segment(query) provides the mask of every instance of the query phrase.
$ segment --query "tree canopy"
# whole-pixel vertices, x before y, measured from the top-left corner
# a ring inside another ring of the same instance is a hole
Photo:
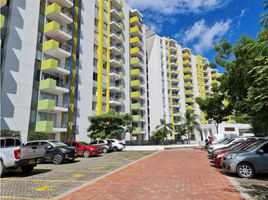
[[[131,132],[132,128],[131,123],[132,125],[133,120],[132,116],[129,114],[119,114],[112,110],[108,112],[108,113],[100,115],[94,116],[89,117],[90,125],[88,129],[89,134],[88,136],[92,138],[103,138],[101,139],[110,138],[115,138],[119,134],[127,131]]]

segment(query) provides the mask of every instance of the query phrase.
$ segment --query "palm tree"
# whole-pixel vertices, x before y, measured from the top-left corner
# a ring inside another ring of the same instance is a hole
[[[193,111],[187,110],[185,114],[185,118],[182,120],[185,121],[183,124],[186,128],[188,133],[193,133],[196,128],[201,134],[201,130],[200,123],[198,121],[199,118],[198,115],[194,114]],[[202,133],[201,135],[201,140],[203,140]]]
[[[160,119],[160,125],[156,126],[156,132],[160,132],[162,133],[163,139],[167,137],[167,135],[172,133],[172,125],[171,123],[167,123],[165,119]]]
[[[261,17],[261,19],[260,23],[263,28],[268,28],[268,13],[263,13]],[[264,0],[263,2],[264,10],[268,10],[268,0]]]

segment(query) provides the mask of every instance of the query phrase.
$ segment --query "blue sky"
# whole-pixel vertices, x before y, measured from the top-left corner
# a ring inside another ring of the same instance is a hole
[[[239,39],[241,35],[246,34],[254,38],[260,30],[259,24],[260,16],[263,13],[262,0],[126,0],[131,7],[139,9],[143,15],[143,21],[152,28],[160,35],[170,37],[176,39],[181,46],[186,46],[192,49],[194,54],[200,54],[206,57],[213,62],[215,53],[212,44],[213,41],[218,42],[222,37],[233,43]],[[218,70],[222,72],[222,68]]]

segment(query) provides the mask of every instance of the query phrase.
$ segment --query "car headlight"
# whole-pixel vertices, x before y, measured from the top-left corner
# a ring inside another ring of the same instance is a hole
[[[226,157],[226,159],[232,159],[236,158],[237,154],[231,153],[233,154],[228,154]]]

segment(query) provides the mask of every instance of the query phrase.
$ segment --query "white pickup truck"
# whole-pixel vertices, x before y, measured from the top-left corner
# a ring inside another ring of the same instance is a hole
[[[0,177],[4,171],[13,170],[20,168],[23,173],[28,173],[32,171],[37,164],[38,160],[43,157],[44,157],[44,152],[45,154],[44,148],[35,146],[22,146],[22,143],[19,137],[0,137],[1,144],[0,145]]]

